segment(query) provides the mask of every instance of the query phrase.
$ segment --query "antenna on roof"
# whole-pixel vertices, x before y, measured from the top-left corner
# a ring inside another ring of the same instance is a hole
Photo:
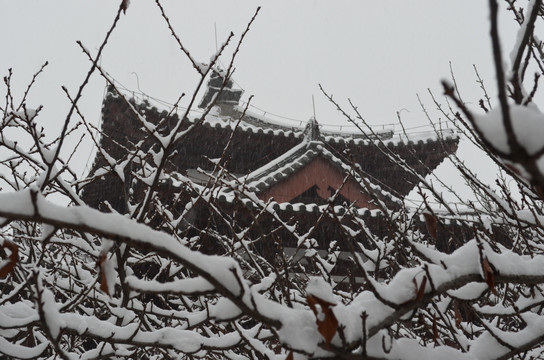
[[[317,120],[316,116],[315,105],[314,95],[312,95],[313,112],[314,120]]]

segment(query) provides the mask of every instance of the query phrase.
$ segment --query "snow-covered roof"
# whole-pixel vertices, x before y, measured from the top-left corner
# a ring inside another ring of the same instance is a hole
[[[260,168],[247,175],[243,179],[249,189],[258,193],[268,189],[283,180],[287,178],[308,164],[319,155],[334,165],[346,174],[350,173],[356,181],[364,188],[363,181],[357,169],[347,164],[337,156],[333,154],[330,150],[326,149],[326,144],[319,140],[308,140],[302,142],[279,157]],[[399,199],[379,186],[373,183],[371,179],[365,176],[365,181],[372,190],[393,201],[400,203]]]
[[[392,131],[376,133],[377,136],[367,135],[359,133],[331,132],[325,132],[321,131],[321,135],[324,141],[330,143],[360,146],[367,146],[382,143],[387,146],[392,146],[423,143],[437,141],[440,139],[449,139],[454,140],[458,139],[457,133],[452,129],[441,129],[439,133],[432,131],[422,133],[414,135],[394,135]],[[257,123],[249,121],[245,116],[238,126],[237,131],[259,134],[288,137],[292,137],[303,140],[304,138],[304,128],[283,126],[279,126],[272,121],[268,124],[264,122]],[[219,114],[208,114],[201,124],[209,128],[234,130],[239,120],[228,116],[223,116]],[[193,116],[188,119],[193,123],[200,121],[200,116]]]
[[[198,123],[178,145],[171,159],[176,171],[182,172],[199,168],[209,172],[213,167],[207,159],[219,158],[226,154],[226,168],[232,174],[247,175],[254,189],[261,189],[279,181],[284,177],[294,173],[307,162],[318,156],[335,165],[342,172],[348,174],[354,162],[358,173],[387,199],[401,198],[407,194],[419,180],[418,176],[424,176],[434,169],[449,154],[456,150],[458,137],[453,130],[447,129],[438,134],[424,134],[417,137],[396,136],[368,138],[363,135],[324,132],[318,127],[316,143],[307,140],[304,128],[268,123],[266,117],[261,117],[258,122],[250,121],[245,117],[240,121],[221,110],[225,107],[232,108],[232,104],[222,104],[201,120],[202,113],[194,113],[182,120],[176,113],[158,109],[146,101],[129,100],[130,105],[112,88],[108,88],[103,107],[101,144],[115,160],[120,159],[135,144],[142,144],[144,148],[151,146],[152,140],[142,128],[142,122],[160,124],[165,131],[181,120],[185,129]],[[87,187],[85,193],[88,201],[96,206],[104,199],[104,189],[116,185],[110,180]],[[388,147],[392,153],[398,154],[418,175],[406,172],[385,154]],[[121,210],[123,202],[116,191],[108,191],[108,201],[119,205]],[[94,169],[109,168],[109,163],[99,156],[93,165]],[[232,144],[225,154],[227,142]],[[142,116],[134,116],[134,109]]]
[[[302,203],[290,203],[286,202],[280,203],[272,201],[267,205],[275,211],[282,211],[300,213],[319,213],[332,210],[335,214],[342,215],[346,213],[348,209],[344,206],[339,205],[330,207],[329,205],[306,204]],[[353,207],[348,210],[358,216],[372,217],[372,218],[380,216],[383,212],[379,209],[359,208]],[[228,203],[232,203],[235,199],[233,192],[226,192],[222,191],[217,197],[218,200]],[[254,201],[248,198],[236,198],[236,199],[241,201],[244,205],[253,208],[253,207],[257,208]]]

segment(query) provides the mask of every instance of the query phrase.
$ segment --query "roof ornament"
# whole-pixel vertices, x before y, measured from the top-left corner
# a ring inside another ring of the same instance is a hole
[[[314,141],[319,140],[321,135],[320,136],[319,124],[313,115],[308,121],[305,128],[304,132],[304,136],[307,141]]]
[[[304,135],[306,140],[309,141],[314,141],[319,140],[320,136],[320,134],[319,125],[316,119],[315,102],[314,97],[312,94],[313,115],[308,121],[304,131]]]
[[[227,73],[222,69],[218,67],[214,67],[211,72],[207,90],[198,107],[204,109],[214,100],[215,96],[221,89],[224,83],[226,83],[214,103],[218,105],[228,104],[232,106],[237,105],[243,93],[243,89],[233,89],[233,81],[230,77],[226,79]]]

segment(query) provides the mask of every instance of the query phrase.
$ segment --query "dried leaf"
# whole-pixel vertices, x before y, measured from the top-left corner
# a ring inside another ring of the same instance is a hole
[[[97,267],[99,268],[100,276],[100,285],[99,289],[103,292],[110,296],[109,291],[106,273],[104,266],[106,259],[106,253],[101,253],[99,256],[97,263]]]
[[[9,257],[9,261],[1,268],[0,269],[0,278],[6,277],[8,274],[12,272],[15,267],[17,263],[18,257],[18,249],[17,245],[12,242],[8,240],[4,240],[2,247],[9,249],[11,253]]]
[[[127,10],[130,3],[130,0],[122,0],[121,6],[121,10],[122,9],[124,14],[126,14],[126,10]]]
[[[437,238],[437,220],[435,216],[430,213],[424,211],[423,215],[425,219],[426,223],[427,230],[431,236],[435,239]]]
[[[462,319],[457,301],[454,301],[454,313],[455,321],[457,328],[461,328]]]
[[[292,351],[290,352],[289,353],[285,360],[294,360],[293,353]]]
[[[417,283],[414,278],[414,282],[416,283],[416,299],[417,301],[421,301],[423,298],[424,297],[427,280],[427,278],[425,275],[422,280],[421,286],[420,286],[418,290]]]
[[[519,169],[515,166],[511,164],[505,164],[505,166],[515,174],[518,176],[522,177],[522,175]]]
[[[99,289],[106,294],[112,296],[109,294],[107,278],[106,277],[104,273],[105,272],[101,272],[101,278],[100,285]]]
[[[316,317],[316,322],[318,326],[318,331],[324,338],[328,347],[333,338],[337,331],[338,325],[338,321],[335,316],[331,308],[331,307],[335,305],[312,295],[308,295],[307,298],[308,304],[314,313]],[[320,309],[316,306],[319,305]]]
[[[488,258],[484,258],[483,262],[484,278],[492,293],[496,295],[496,293],[494,281],[494,273],[487,259]]]
[[[534,190],[538,196],[541,200],[544,200],[544,191],[541,185],[535,185],[534,188]]]

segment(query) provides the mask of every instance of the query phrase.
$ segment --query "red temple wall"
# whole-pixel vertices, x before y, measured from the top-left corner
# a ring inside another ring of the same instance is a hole
[[[262,193],[259,197],[264,200],[269,200],[272,196],[278,203],[289,202],[316,184],[318,189],[318,195],[324,199],[328,199],[331,195],[329,190],[329,186],[335,190],[341,187],[344,177],[337,167],[320,157],[316,157],[306,166],[290,176],[286,179],[276,184],[269,189]],[[378,207],[370,203],[371,198],[366,194],[360,185],[350,178],[342,188],[340,194],[360,208],[365,208],[374,209]]]

